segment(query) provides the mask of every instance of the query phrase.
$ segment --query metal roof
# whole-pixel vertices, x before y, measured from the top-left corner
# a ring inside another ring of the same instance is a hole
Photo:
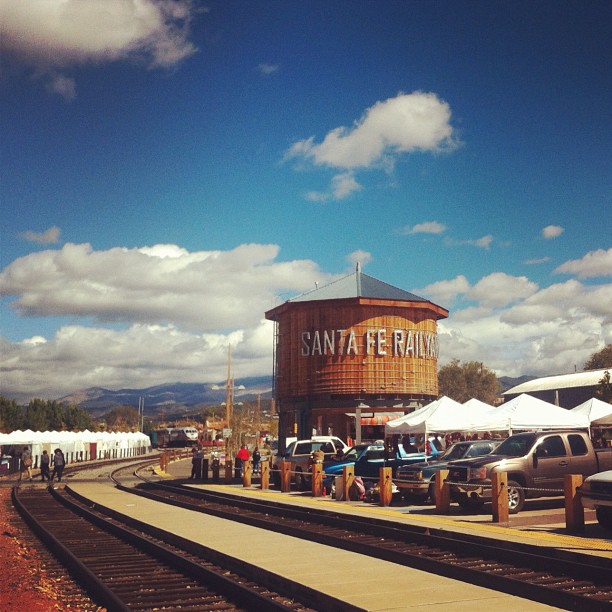
[[[358,268],[355,272],[323,286],[288,300],[290,302],[301,302],[353,298],[364,298],[420,302],[429,302],[426,299],[393,286],[361,272]]]
[[[571,374],[551,376],[536,379],[525,382],[505,391],[502,395],[513,395],[517,394],[568,388],[597,386],[607,370],[601,369]]]

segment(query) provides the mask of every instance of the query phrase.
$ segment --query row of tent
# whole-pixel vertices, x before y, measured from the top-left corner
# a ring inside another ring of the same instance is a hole
[[[570,410],[562,408],[529,395],[523,394],[495,408],[474,398],[462,404],[445,396],[411,413],[387,422],[385,428],[385,435],[418,433],[483,432],[507,431],[511,434],[513,430],[578,429],[589,429],[595,426],[612,426],[612,406],[594,397]]]
[[[47,431],[43,432],[28,430],[17,430],[7,434],[0,433],[0,445],[4,453],[20,454],[24,447],[30,447],[35,467],[38,463],[38,459],[44,449],[51,455],[56,448],[61,449],[66,457],[68,462],[95,459],[128,457],[146,453],[151,447],[150,437],[140,432],[93,432],[86,430],[78,432],[58,431]]]

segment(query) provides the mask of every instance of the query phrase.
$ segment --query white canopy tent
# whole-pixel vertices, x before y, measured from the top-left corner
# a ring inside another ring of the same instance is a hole
[[[526,394],[522,394],[492,410],[486,419],[472,431],[497,431],[530,430],[557,429],[589,429],[588,417],[557,406]]]
[[[592,426],[612,426],[612,405],[596,398],[592,398],[570,410],[570,412],[586,416]]]
[[[385,426],[385,435],[416,433],[414,432],[425,432],[425,436],[429,432],[440,433],[460,431],[472,431],[494,408],[484,403],[475,400],[462,404],[445,396],[414,412],[388,422]]]

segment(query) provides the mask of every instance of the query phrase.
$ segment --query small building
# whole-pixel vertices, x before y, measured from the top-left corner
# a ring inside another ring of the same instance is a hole
[[[503,393],[504,399],[508,401],[523,393],[533,396],[561,407],[571,409],[596,396],[595,392],[606,372],[611,370],[602,369],[570,374],[550,376],[531,380],[509,389]]]
[[[294,298],[267,312],[266,318],[275,322],[274,393],[279,419],[279,436],[297,436],[301,438],[331,434],[347,438],[356,436],[356,418],[365,418],[373,436],[377,437],[376,425],[383,432],[385,421],[390,413],[401,415],[436,399],[438,394],[437,371],[438,348],[437,321],[448,316],[448,310],[425,299],[362,273],[358,264],[354,273]]]

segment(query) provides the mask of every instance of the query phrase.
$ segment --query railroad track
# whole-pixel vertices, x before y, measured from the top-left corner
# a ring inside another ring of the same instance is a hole
[[[252,576],[252,568],[244,568],[244,573],[239,573],[236,568],[238,562],[234,561],[231,569],[209,561],[196,552],[188,551],[122,525],[117,521],[86,507],[60,490],[14,488],[13,503],[25,521],[86,589],[94,601],[114,612],[126,610],[211,610],[304,611],[313,610],[308,603],[297,601],[293,596],[295,584],[287,582],[286,596],[270,589],[265,583]],[[353,606],[344,605],[337,610],[355,610]],[[275,579],[275,586],[281,584],[283,580]],[[320,594],[312,595],[321,602]]]
[[[539,549],[525,544],[513,544],[456,534],[449,535],[432,530],[329,511],[320,511],[277,503],[261,502],[212,491],[198,490],[175,483],[146,482],[136,489],[121,484],[121,469],[114,476],[118,487],[159,501],[289,535],[363,554],[456,579],[568,610],[591,611],[612,610],[612,559]]]

